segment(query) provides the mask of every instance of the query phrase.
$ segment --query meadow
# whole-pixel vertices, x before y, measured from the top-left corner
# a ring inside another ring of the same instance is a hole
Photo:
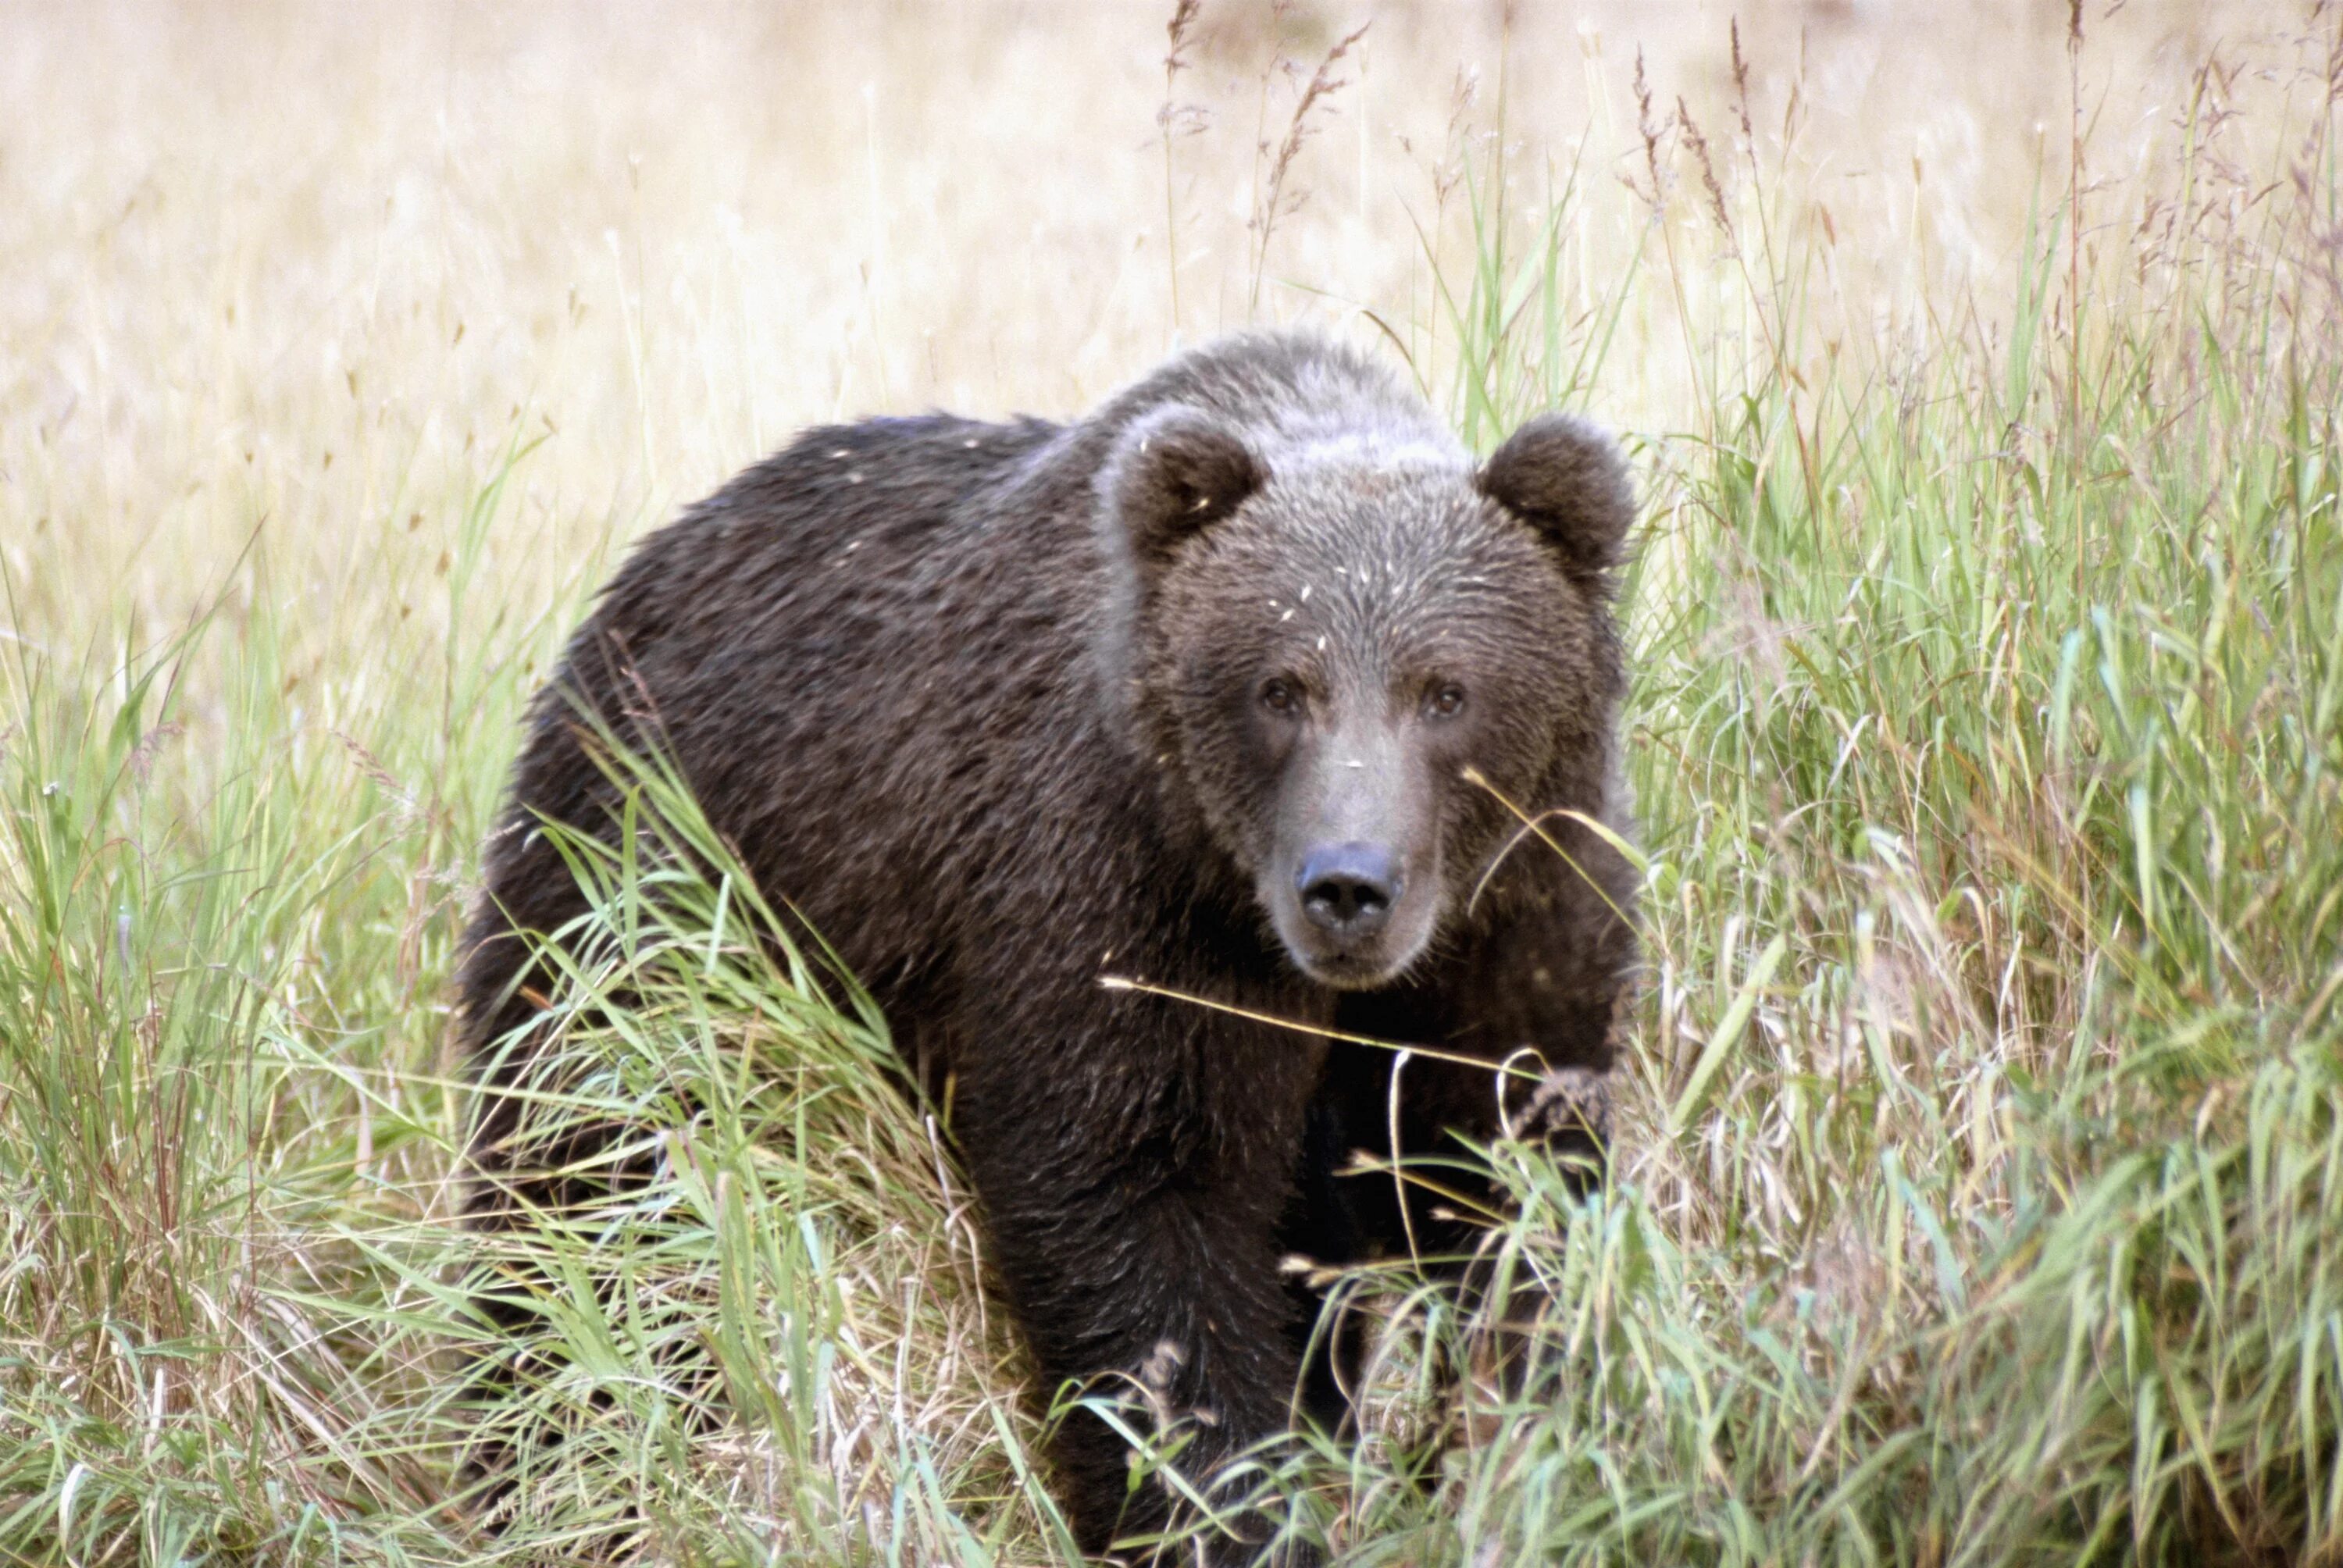
[[[1517,1201],[1490,1244],[1545,1296],[1536,1377],[1512,1392],[1468,1376],[1474,1312],[1399,1264],[1342,1282],[1378,1330],[1361,1441],[1263,1452],[1255,1483],[1290,1528],[1353,1563],[2343,1563],[2343,15],[2331,5],[1335,5],[7,7],[0,44],[0,1558],[34,1562],[1069,1563],[1014,1342],[984,1294],[980,1220],[940,1131],[888,1081],[886,1021],[782,929],[655,765],[629,853],[582,857],[599,934],[571,975],[578,1111],[627,1116],[661,1159],[649,1188],[530,1242],[481,1241],[454,1225],[466,1095],[450,1044],[447,971],[525,701],[627,542],[809,422],[877,411],[1077,414],[1179,344],[1253,322],[1312,322],[1384,355],[1484,449],[1529,412],[1581,408],[1624,433],[1645,502],[1627,586],[1646,962],[1624,1027],[1610,1182],[1583,1201],[1533,1151],[1485,1151]],[[527,1245],[552,1272],[535,1361],[503,1410],[478,1408],[458,1369],[491,1336],[468,1288]],[[523,1412],[573,1434],[485,1527],[463,1491],[465,1445]]]

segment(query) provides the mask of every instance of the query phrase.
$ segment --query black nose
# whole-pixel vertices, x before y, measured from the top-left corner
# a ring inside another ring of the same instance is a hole
[[[1296,881],[1303,910],[1312,922],[1326,931],[1346,938],[1364,937],[1381,930],[1399,892],[1402,879],[1389,849],[1360,841],[1315,848],[1305,856]]]

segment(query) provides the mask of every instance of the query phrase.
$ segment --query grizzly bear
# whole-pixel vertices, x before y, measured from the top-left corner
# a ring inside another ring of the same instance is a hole
[[[1074,423],[897,417],[810,431],[646,539],[615,576],[535,706],[459,976],[466,1044],[485,1086],[473,1146],[475,1222],[508,1226],[558,1194],[514,1154],[530,1025],[552,987],[515,932],[558,933],[585,905],[541,820],[610,834],[615,791],[580,714],[654,736],[777,908],[784,899],[880,1004],[908,1074],[932,1095],[978,1194],[992,1265],[1045,1384],[1131,1385],[1191,1436],[1179,1468],[1203,1485],[1219,1462],[1308,1416],[1341,1419],[1342,1367],[1302,1364],[1314,1319],[1292,1257],[1335,1265],[1387,1251],[1469,1252],[1455,1205],[1403,1209],[1389,1173],[1358,1176],[1356,1156],[1432,1156],[1513,1132],[1585,1145],[1596,1129],[1614,1005],[1634,952],[1614,722],[1625,679],[1612,598],[1633,499],[1614,444],[1574,417],[1534,417],[1477,466],[1415,395],[1359,354],[1306,334],[1238,335],[1182,354]],[[1054,1437],[1055,1483],[1085,1550],[1165,1524],[1174,1490],[1128,1484],[1131,1452],[1107,1422],[1078,1410]],[[1394,1054],[1325,1034],[1419,1045],[1393,1092]],[[1244,1561],[1261,1549],[1254,1520],[1214,1560]]]

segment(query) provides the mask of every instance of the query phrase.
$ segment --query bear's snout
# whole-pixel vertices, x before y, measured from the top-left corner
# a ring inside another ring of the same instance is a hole
[[[1353,841],[1317,847],[1305,855],[1295,881],[1305,915],[1314,927],[1341,940],[1353,940],[1372,937],[1382,930],[1403,887],[1403,877],[1394,854],[1387,846]]]
[[[1345,712],[1338,691],[1295,741],[1276,800],[1266,855],[1256,864],[1261,903],[1296,967],[1320,983],[1342,990],[1385,985],[1421,954],[1441,916],[1439,791],[1429,753],[1414,726],[1377,712]]]

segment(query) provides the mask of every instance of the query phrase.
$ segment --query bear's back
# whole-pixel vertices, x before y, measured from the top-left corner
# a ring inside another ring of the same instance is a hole
[[[568,869],[533,826],[539,815],[607,833],[614,789],[578,739],[577,709],[589,707],[632,745],[667,753],[771,904],[799,911],[892,1013],[917,1014],[920,987],[940,982],[971,938],[1022,924],[1015,911],[1062,901],[1062,890],[1105,889],[1108,859],[1125,859],[1145,828],[1145,788],[1131,753],[1107,735],[1091,654],[1108,569],[1092,526],[1090,478],[1071,429],[1031,419],[999,424],[934,416],[815,428],[647,538],[612,578],[535,708],[503,830],[492,839],[463,988],[478,1048],[527,1016],[504,991],[520,955],[495,939],[511,926],[553,932],[583,909]]]

